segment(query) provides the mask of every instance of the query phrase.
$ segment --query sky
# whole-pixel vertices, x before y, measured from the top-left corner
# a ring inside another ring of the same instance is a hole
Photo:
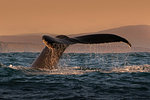
[[[14,35],[18,34],[39,33],[65,34],[76,34],[83,33],[94,32],[106,29],[129,25],[150,25],[150,0],[0,0],[0,35]]]

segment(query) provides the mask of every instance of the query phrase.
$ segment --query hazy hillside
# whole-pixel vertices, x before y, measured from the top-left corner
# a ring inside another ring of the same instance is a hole
[[[136,25],[134,26],[126,26],[112,29],[101,31],[99,32],[102,33],[113,33],[124,37],[130,41],[132,43],[133,47],[139,47],[150,48],[150,44],[149,46],[150,42],[150,25]]]
[[[128,52],[137,51],[150,51],[150,45],[149,47],[150,41],[150,25],[136,25],[132,26],[125,26],[117,28],[110,29],[97,32],[85,33],[82,34],[86,34],[91,34],[106,33],[110,33],[119,35],[123,37],[124,37],[130,41],[133,47],[132,50],[125,47],[128,47],[122,43],[117,44],[117,46],[112,44],[111,43],[112,47],[108,46],[106,45],[108,44],[102,45],[98,45],[97,48],[100,48],[96,51],[99,52],[106,52],[119,51],[123,52],[130,51]],[[43,47],[42,38],[42,34],[38,33],[36,35],[36,33],[34,34],[23,35],[13,36],[0,36],[0,41],[3,41],[5,45],[1,46],[1,51],[31,51],[32,52],[36,51],[40,51]],[[68,52],[73,52],[71,51],[78,52],[90,52],[88,51],[91,46],[85,45],[76,44],[78,45],[71,46],[65,51]],[[81,35],[81,34],[77,34],[75,35],[71,35],[72,37],[76,36]],[[7,43],[7,47],[6,45]],[[2,45],[2,42],[1,43]]]
[[[30,43],[41,44],[42,42],[42,37],[41,39],[42,35],[38,33],[36,34],[32,34],[24,35],[10,36],[0,36],[0,41],[6,42],[10,42],[21,43]]]
[[[0,42],[0,52],[37,52],[41,51],[44,46],[45,45],[40,44],[28,43],[23,43],[9,42]]]

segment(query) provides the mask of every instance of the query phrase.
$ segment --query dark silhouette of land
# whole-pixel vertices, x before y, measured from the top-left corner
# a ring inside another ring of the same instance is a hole
[[[131,43],[133,48],[131,49],[128,48],[125,44],[121,43],[103,44],[98,45],[85,45],[77,44],[69,47],[66,51],[67,52],[135,52],[133,51],[142,52],[149,52],[150,50],[149,43],[150,45],[150,25],[133,25],[131,26],[124,26],[117,28],[110,29],[97,32],[84,33],[71,35],[72,37],[81,35],[86,34],[93,34],[108,33],[115,34],[125,38]],[[42,34],[38,33],[33,33],[35,34],[18,35],[12,36],[0,36],[0,52],[37,52],[41,51],[44,46],[44,45],[42,42]],[[90,50],[91,48],[89,47],[95,48],[95,49]],[[53,34],[48,34],[51,35]],[[94,47],[96,46],[96,48]]]

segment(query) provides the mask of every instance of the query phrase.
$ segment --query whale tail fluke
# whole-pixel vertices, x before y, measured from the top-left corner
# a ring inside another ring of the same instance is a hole
[[[126,39],[116,35],[110,34],[93,34],[89,35],[85,35],[76,37],[74,39],[78,40],[80,43],[87,44],[92,44],[105,43],[118,42],[122,42],[127,43],[131,48],[131,43],[129,43]]]
[[[43,50],[39,56],[34,62],[32,65],[32,67],[39,68],[51,69],[55,69],[57,68],[57,64],[61,56],[67,47],[70,45],[78,43],[87,44],[92,44],[105,43],[118,42],[122,42],[127,43],[131,48],[131,45],[126,39],[116,35],[110,34],[90,34],[92,35],[87,35],[79,36],[71,38],[67,36],[63,35],[59,35],[54,38],[46,35],[43,36],[42,39],[44,43],[46,46]]]

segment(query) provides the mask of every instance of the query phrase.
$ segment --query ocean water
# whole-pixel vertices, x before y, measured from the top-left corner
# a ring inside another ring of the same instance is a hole
[[[64,53],[60,60],[59,65],[58,63],[59,68],[54,70],[37,70],[30,68],[32,63],[39,53],[23,52],[25,53],[0,53],[0,100],[63,100],[61,99],[73,100],[119,100],[150,100],[150,53],[146,52],[120,53]]]

